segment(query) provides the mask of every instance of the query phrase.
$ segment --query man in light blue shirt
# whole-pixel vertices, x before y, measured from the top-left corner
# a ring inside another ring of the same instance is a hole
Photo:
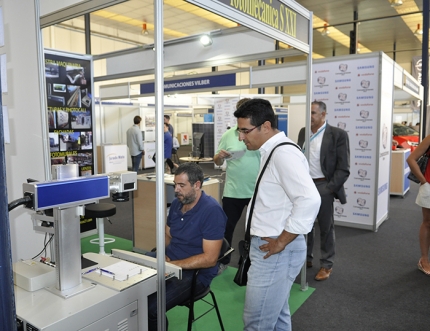
[[[128,129],[126,133],[127,139],[127,145],[129,149],[131,157],[132,163],[132,170],[138,173],[139,166],[141,162],[142,158],[144,154],[144,149],[141,129],[140,128],[141,116],[134,116],[134,125]]]

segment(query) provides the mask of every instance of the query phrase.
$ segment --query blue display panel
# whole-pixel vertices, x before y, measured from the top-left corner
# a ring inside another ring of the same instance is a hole
[[[95,177],[85,177],[73,180],[54,181],[42,183],[34,183],[35,187],[35,209],[44,209],[74,204],[78,204],[82,202],[110,197],[109,180],[107,176],[97,176]]]

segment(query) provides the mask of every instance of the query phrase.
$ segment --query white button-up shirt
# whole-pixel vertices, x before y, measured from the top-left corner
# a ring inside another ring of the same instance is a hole
[[[318,129],[316,133],[312,135],[310,141],[309,162],[310,170],[310,174],[312,178],[321,178],[325,177],[322,171],[320,161],[321,146],[326,126],[326,121],[319,129]]]
[[[306,234],[311,231],[321,203],[320,196],[309,174],[308,162],[302,152],[294,146],[285,145],[277,148],[271,158],[260,182],[252,217],[250,233],[255,236],[266,237],[278,237],[284,230],[290,233],[297,234]],[[260,172],[273,148],[281,142],[293,142],[281,131],[264,143],[259,149],[261,155]],[[247,221],[249,217],[250,204],[247,213]]]

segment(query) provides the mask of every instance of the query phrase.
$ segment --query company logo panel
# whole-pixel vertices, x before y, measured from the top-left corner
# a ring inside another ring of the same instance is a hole
[[[327,79],[325,76],[319,76],[315,79],[314,77],[314,81],[316,81],[316,84],[313,86],[316,88],[321,88],[329,86],[329,85],[330,84],[326,83]]]
[[[347,212],[345,209],[345,207],[340,204],[336,205],[335,204],[334,211],[334,215],[338,218],[344,218],[348,217]]]
[[[349,69],[349,65],[346,63],[340,63],[338,67],[338,71],[334,74],[339,75],[346,75],[351,74],[350,70]]]

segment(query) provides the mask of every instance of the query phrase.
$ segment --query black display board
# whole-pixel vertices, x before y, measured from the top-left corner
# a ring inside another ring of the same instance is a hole
[[[94,174],[93,126],[92,67],[91,58],[75,57],[45,51],[45,74],[46,80],[48,123],[50,144],[51,164],[78,164],[80,177]]]
[[[45,70],[47,101],[47,114],[49,133],[51,165],[60,164],[78,164],[79,176],[89,176],[94,174],[95,168],[95,159],[93,135],[94,115],[93,106],[94,102],[93,93],[92,59],[90,56],[70,54],[45,50]],[[81,232],[85,232],[96,228],[95,220],[91,219],[81,219]]]

